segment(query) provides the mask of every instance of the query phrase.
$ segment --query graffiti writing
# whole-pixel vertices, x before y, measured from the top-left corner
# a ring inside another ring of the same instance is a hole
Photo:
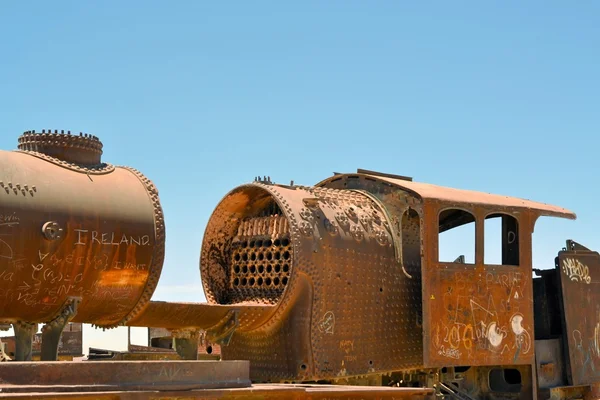
[[[434,326],[432,341],[438,355],[449,358],[471,358],[478,352],[488,352],[503,356],[510,351],[514,360],[525,354],[531,354],[532,342],[526,320],[519,310],[522,302],[527,299],[527,281],[521,272],[508,272],[504,273],[486,272],[473,279],[473,275],[462,272],[452,272],[453,278],[443,280],[448,283],[446,292],[442,294],[443,317]]]
[[[323,316],[321,320],[318,324],[318,327],[321,332],[323,332],[327,334],[334,334],[335,317],[333,312],[331,311],[327,311]]]
[[[130,236],[122,234],[119,240],[119,235],[114,232],[100,232],[93,230],[92,231],[80,229],[74,229],[77,233],[77,241],[74,245],[85,245],[91,243],[95,243],[103,245],[111,245],[118,246],[122,244],[128,245],[149,246],[150,244],[150,235],[136,236]]]
[[[591,284],[591,277],[589,274],[589,268],[578,260],[568,258],[563,261],[562,270],[565,275],[572,281],[580,282],[584,282],[587,284]]]

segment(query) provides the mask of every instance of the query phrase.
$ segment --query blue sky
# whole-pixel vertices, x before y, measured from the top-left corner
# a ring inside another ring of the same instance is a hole
[[[116,1],[94,2],[5,2],[0,5],[0,149],[11,150],[24,130],[59,129],[88,132],[100,137],[104,144],[103,161],[135,167],[152,179],[159,189],[167,226],[166,260],[155,299],[203,301],[198,266],[203,231],[212,210],[229,189],[263,174],[278,182],[316,183],[334,171],[349,172],[364,168],[412,176],[419,181],[509,195],[561,205],[576,212],[579,220],[540,219],[534,235],[534,267],[548,268],[568,237],[592,248],[600,249],[596,228],[600,218],[595,199],[598,194],[598,147],[600,75],[600,5],[596,2],[411,2],[305,1],[294,4],[278,2]]]

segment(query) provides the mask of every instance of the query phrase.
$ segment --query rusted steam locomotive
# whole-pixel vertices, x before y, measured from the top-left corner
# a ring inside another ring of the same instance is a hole
[[[363,170],[352,173],[337,173],[313,186],[285,185],[258,178],[229,192],[214,210],[206,228],[200,256],[200,273],[208,303],[174,303],[149,301],[162,269],[165,229],[157,191],[149,180],[135,170],[116,167],[100,162],[101,144],[94,136],[26,132],[19,140],[19,151],[0,153],[0,188],[6,193],[0,204],[0,322],[13,325],[21,344],[19,358],[27,361],[29,333],[42,322],[47,332],[46,361],[56,356],[55,341],[66,321],[85,322],[108,328],[121,325],[170,328],[180,333],[178,344],[193,360],[198,330],[206,330],[212,340],[221,343],[223,360],[249,360],[252,382],[289,382],[427,388],[431,397],[493,399],[572,398],[595,395],[600,378],[600,255],[573,241],[558,253],[554,269],[532,272],[532,231],[540,215],[575,219],[575,214],[563,208],[526,200],[414,182],[411,178]],[[474,224],[474,258],[440,259],[439,235],[467,224]],[[501,220],[501,263],[485,263],[485,220]]]

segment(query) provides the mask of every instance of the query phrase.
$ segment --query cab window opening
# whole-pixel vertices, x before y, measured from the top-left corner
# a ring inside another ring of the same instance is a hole
[[[491,265],[519,266],[519,227],[518,220],[512,215],[501,213],[493,213],[486,216],[484,222],[484,264]]]
[[[438,260],[441,262],[471,264],[475,264],[476,238],[476,220],[473,214],[465,210],[454,208],[443,210],[439,213],[438,226]]]

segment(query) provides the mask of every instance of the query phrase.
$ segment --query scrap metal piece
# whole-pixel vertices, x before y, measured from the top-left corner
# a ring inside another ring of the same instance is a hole
[[[562,341],[559,339],[549,339],[545,340],[535,340],[537,382],[539,389],[548,389],[554,387],[558,387],[566,385],[565,367],[564,358],[562,355]]]
[[[172,330],[201,329],[205,330],[214,329],[221,326],[231,319],[231,312],[236,312],[238,316],[238,330],[243,331],[255,329],[265,322],[276,307],[266,305],[254,304],[217,305],[202,303],[177,303],[158,301],[151,301],[139,315],[128,322],[128,326],[163,328]]]
[[[51,321],[45,324],[42,328],[41,361],[58,361],[58,350],[60,339],[65,327],[73,318],[77,313],[77,308],[82,298],[72,297],[67,300],[58,316]]]
[[[127,361],[110,361],[67,362],[62,363],[46,362],[20,362],[0,363],[0,375],[2,379],[0,386],[1,393],[33,393],[73,391],[73,385],[81,392],[137,391],[150,390],[154,391],[169,390],[176,391],[222,388],[246,388],[251,386],[248,361],[189,361],[185,360]]]
[[[566,371],[569,384],[574,386],[600,383],[600,253],[587,250],[582,246],[572,246],[568,244],[567,249],[559,252],[556,262],[556,272],[559,278],[560,297],[560,306],[563,317],[563,339],[566,362]]]
[[[175,345],[176,351],[183,360],[198,360],[198,343],[200,335],[200,330],[196,329],[192,329],[190,330],[173,330],[172,333],[175,340]]]
[[[15,361],[31,361],[32,357],[33,336],[35,335],[38,330],[38,324],[19,321],[13,323],[13,327],[15,335]]]
[[[3,342],[0,337],[0,362],[12,361],[11,360],[11,359],[6,353],[6,343]]]

